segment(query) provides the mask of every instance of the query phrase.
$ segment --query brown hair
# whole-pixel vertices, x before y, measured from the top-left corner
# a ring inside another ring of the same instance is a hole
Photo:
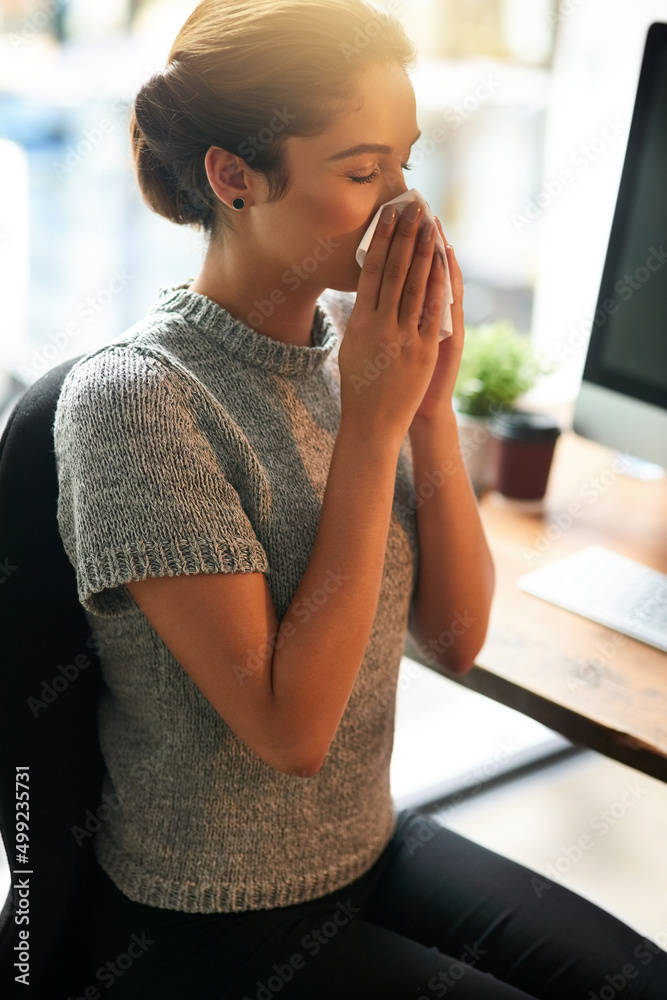
[[[289,188],[283,145],[286,137],[318,135],[330,128],[335,116],[354,95],[356,76],[372,64],[396,62],[407,70],[416,62],[417,51],[396,18],[370,0],[202,0],[182,27],[170,51],[165,70],[152,75],[137,93],[130,128],[136,175],[144,199],[152,210],[178,224],[191,224],[215,234],[219,224],[229,229],[232,211],[217,199],[206,176],[205,155],[210,146],[218,146],[242,158],[247,165],[267,177],[270,201],[279,200]]]

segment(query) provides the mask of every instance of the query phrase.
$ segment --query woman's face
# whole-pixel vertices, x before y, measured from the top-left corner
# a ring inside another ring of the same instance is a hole
[[[287,194],[277,202],[262,201],[254,215],[255,237],[282,271],[282,281],[287,288],[295,289],[305,282],[316,287],[356,291],[360,270],[355,258],[356,248],[377,210],[383,203],[408,190],[402,168],[408,162],[412,144],[419,138],[414,92],[407,74],[396,62],[385,66],[374,66],[358,77],[358,96],[350,111],[340,114],[327,132],[315,137],[289,137],[284,144],[291,184]],[[351,147],[383,146],[375,149],[362,148],[350,153]]]

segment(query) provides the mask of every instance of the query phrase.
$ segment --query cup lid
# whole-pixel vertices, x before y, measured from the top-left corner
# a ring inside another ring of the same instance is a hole
[[[556,420],[547,414],[516,410],[512,410],[495,415],[490,424],[490,433],[500,439],[535,442],[552,441],[558,438],[561,432],[560,426]]]

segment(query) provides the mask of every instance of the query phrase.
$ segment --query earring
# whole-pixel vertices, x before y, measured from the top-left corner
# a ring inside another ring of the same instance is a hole
[[[235,209],[240,210],[244,208],[245,202],[243,198],[238,197],[233,200],[232,204]]]

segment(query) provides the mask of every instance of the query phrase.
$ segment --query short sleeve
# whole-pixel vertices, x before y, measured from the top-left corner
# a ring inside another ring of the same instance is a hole
[[[64,381],[54,417],[54,442],[59,488],[57,520],[65,549],[76,571],[79,600],[86,609],[97,615],[115,617],[138,611],[125,583],[153,576],[224,572],[269,572],[268,558],[221,463],[220,452],[202,430],[191,397],[181,383],[182,377],[166,364],[135,349],[110,346],[77,362]],[[232,420],[224,436],[233,442],[234,429]]]

